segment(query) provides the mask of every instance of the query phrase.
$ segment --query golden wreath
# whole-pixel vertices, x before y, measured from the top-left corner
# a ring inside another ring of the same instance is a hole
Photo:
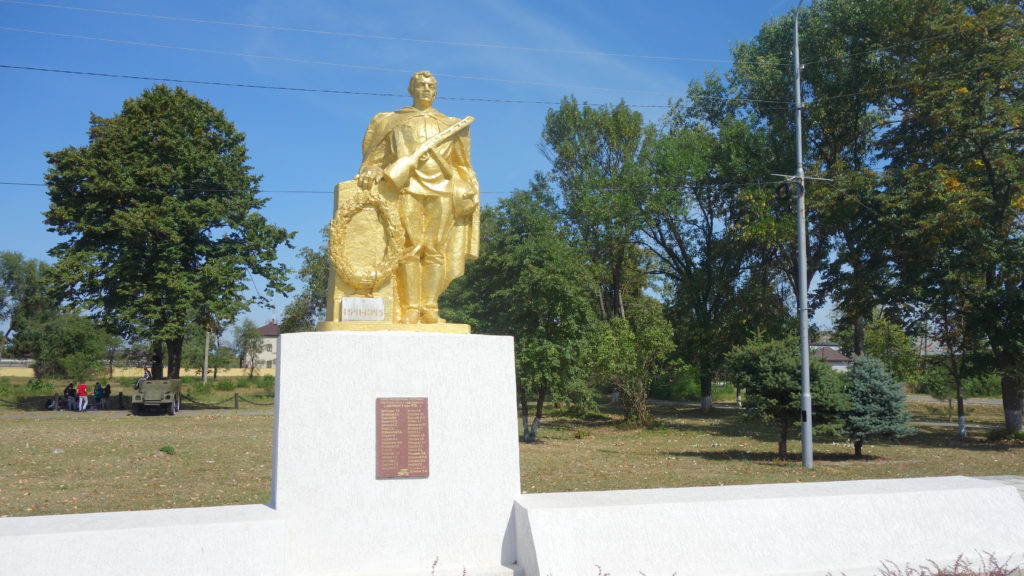
[[[340,202],[330,225],[329,250],[331,260],[338,275],[357,292],[371,293],[377,290],[392,278],[403,250],[405,237],[398,211],[377,192],[360,190],[346,201]],[[367,207],[373,208],[384,226],[387,238],[387,245],[383,257],[371,266],[354,266],[345,256],[344,251],[346,231],[351,219]]]

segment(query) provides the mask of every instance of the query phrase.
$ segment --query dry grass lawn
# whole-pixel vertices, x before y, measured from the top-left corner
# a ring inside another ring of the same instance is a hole
[[[980,476],[1024,473],[1024,444],[993,443],[986,440],[988,430],[970,429],[966,441],[958,438],[955,427],[920,426],[916,435],[893,442],[867,442],[863,448],[864,458],[855,459],[852,445],[839,439],[819,438],[815,440],[813,470],[803,468],[799,430],[793,430],[788,445],[789,457],[781,461],[777,456],[778,430],[747,419],[736,409],[717,409],[708,416],[691,407],[657,406],[652,411],[661,427],[650,430],[623,429],[617,417],[581,419],[552,417],[541,430],[540,442],[520,447],[523,492],[573,491],[791,482],[799,482],[956,475]],[[976,407],[986,421],[991,421],[1000,407]]]
[[[621,427],[617,415],[577,419],[556,413],[542,423],[539,442],[520,445],[522,488],[524,492],[573,491],[952,475],[1024,474],[1024,443],[996,443],[985,440],[987,431],[972,429],[964,442],[951,427],[921,427],[917,435],[897,442],[873,442],[864,446],[865,459],[857,460],[849,443],[816,438],[814,469],[801,466],[799,434],[789,442],[789,459],[776,458],[776,431],[744,418],[738,409],[717,409],[709,416],[690,406],[657,406],[652,409],[659,426],[646,431]],[[0,446],[0,517],[259,503],[269,501],[273,423],[272,409],[247,406],[247,410],[190,410],[188,404],[178,416],[130,416],[124,411],[77,413],[26,412],[10,409],[0,410],[4,439]],[[1000,407],[970,407],[968,422],[1001,423]],[[912,406],[917,416],[946,421],[945,412],[933,413],[934,404]]]
[[[191,415],[186,411],[175,416],[131,416],[125,411],[77,413],[60,412],[16,418],[1,416],[5,439],[0,448],[0,516],[7,516],[228,505],[269,502],[273,424],[272,410],[248,411],[243,416],[230,409]]]

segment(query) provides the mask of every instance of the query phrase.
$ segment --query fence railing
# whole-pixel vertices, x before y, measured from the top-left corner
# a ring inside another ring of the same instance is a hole
[[[275,401],[261,402],[247,398],[236,392],[232,396],[216,402],[202,402],[182,393],[182,399],[197,407],[222,409],[225,404],[232,403],[235,410],[239,409],[240,402],[256,406],[273,406]],[[13,401],[0,398],[0,405],[24,411],[47,411],[53,396],[31,397]],[[116,399],[111,398],[107,410],[128,410],[131,406],[130,396],[126,398],[123,392],[119,392]],[[89,396],[89,410],[94,408],[93,397]],[[116,402],[117,408],[112,407]]]

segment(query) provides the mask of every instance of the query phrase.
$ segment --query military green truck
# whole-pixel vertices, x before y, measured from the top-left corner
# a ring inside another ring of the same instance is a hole
[[[160,380],[141,380],[132,398],[132,413],[138,415],[148,411],[164,411],[169,415],[173,415],[180,409],[181,401],[181,379],[164,379]]]

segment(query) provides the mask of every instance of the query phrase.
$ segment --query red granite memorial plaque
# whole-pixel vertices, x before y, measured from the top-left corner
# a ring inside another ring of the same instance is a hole
[[[429,476],[429,440],[427,398],[376,398],[376,475],[377,479],[398,478],[425,478]]]

